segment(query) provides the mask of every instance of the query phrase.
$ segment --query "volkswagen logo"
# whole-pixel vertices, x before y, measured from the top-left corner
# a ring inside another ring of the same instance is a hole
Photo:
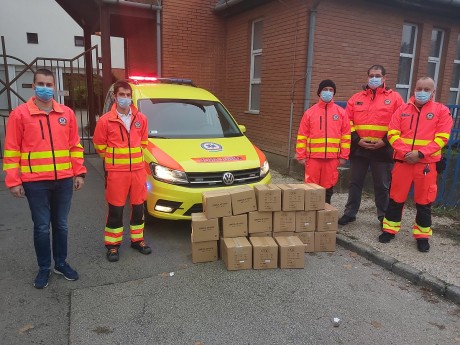
[[[233,174],[229,172],[227,172],[223,174],[222,180],[225,185],[231,185],[233,184],[235,179]]]

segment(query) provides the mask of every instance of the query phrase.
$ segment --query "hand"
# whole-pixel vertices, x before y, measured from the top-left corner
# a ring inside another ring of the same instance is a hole
[[[418,152],[418,150],[414,150],[405,154],[404,159],[404,161],[410,164],[414,164],[418,162],[420,159]]]
[[[298,158],[298,163],[302,165],[305,165],[305,159],[301,159],[299,160]]]
[[[15,197],[19,198],[23,198],[25,196],[25,192],[23,186],[21,185],[17,185],[19,186],[16,186],[9,188],[11,194]]]
[[[77,176],[76,178],[75,176],[74,183],[74,190],[79,190],[83,187],[84,183],[84,178],[79,176]]]
[[[346,159],[340,158],[339,159],[339,167],[342,167],[346,165],[347,161]]]
[[[358,145],[364,148],[365,149],[373,150],[374,148],[374,143],[372,143],[364,139],[360,139],[360,142],[359,140]]]
[[[373,143],[372,145],[374,146],[373,149],[376,150],[381,148],[385,146],[385,142],[381,139],[379,139],[379,140]]]

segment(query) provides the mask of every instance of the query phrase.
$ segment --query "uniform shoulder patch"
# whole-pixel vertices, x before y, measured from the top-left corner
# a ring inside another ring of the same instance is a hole
[[[141,127],[141,123],[139,121],[135,121],[134,124],[135,128],[140,128]]]
[[[58,123],[63,126],[65,126],[67,123],[67,119],[64,117],[59,117],[58,119]]]

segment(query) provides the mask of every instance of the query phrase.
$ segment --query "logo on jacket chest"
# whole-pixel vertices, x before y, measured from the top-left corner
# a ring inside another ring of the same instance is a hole
[[[64,117],[59,117],[58,119],[58,123],[63,126],[65,126],[67,123],[67,119]]]
[[[338,121],[339,119],[339,118],[338,114],[334,114],[333,116],[332,114],[332,118],[334,121]]]
[[[430,120],[434,118],[434,114],[432,113],[428,113],[426,116],[427,119]]]
[[[139,129],[141,127],[141,123],[139,121],[135,121],[134,124],[135,128]]]
[[[390,99],[386,99],[384,102],[385,105],[387,105],[391,104],[391,100]]]

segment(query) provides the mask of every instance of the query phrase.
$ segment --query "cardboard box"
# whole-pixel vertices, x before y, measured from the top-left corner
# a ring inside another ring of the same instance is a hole
[[[298,232],[315,231],[316,227],[316,211],[296,211],[295,216],[295,220],[296,224],[295,227],[295,231]]]
[[[274,240],[270,237],[252,237],[249,239],[253,248],[253,269],[270,269],[278,267],[278,246]]]
[[[273,233],[271,232],[261,232],[259,233],[251,233],[250,232],[249,237],[272,237]]]
[[[233,215],[237,215],[246,213],[254,211],[257,211],[257,206],[255,194],[254,190],[248,186],[242,186],[237,188],[229,190],[230,195],[232,200],[232,211]]]
[[[218,246],[217,241],[208,241],[204,242],[191,242],[192,250],[192,263],[209,262],[215,261],[218,259],[217,246]]]
[[[277,212],[273,212],[273,232],[295,231],[295,212],[275,211]]]
[[[324,209],[325,199],[325,188],[313,183],[309,183],[302,185],[305,190],[305,201],[304,199],[305,206],[304,210],[307,211]]]
[[[323,231],[338,231],[338,210],[334,207],[329,204],[325,204],[325,209],[317,211],[317,220],[316,231],[320,232]]]
[[[273,218],[272,212],[263,212],[255,211],[253,212],[249,212],[248,217],[248,230],[249,234],[255,233],[266,232],[272,232],[273,228],[273,221],[272,216]]]
[[[243,215],[230,216],[222,218],[222,237],[227,238],[240,237],[244,237],[248,235],[248,219],[247,214],[241,214]]]
[[[191,225],[192,227],[192,233],[191,238],[192,242],[199,242],[214,241],[219,239],[219,228],[218,219],[215,218],[211,219],[207,219],[204,213],[191,213],[192,221]]]
[[[281,189],[282,197],[282,211],[291,211],[304,210],[305,192],[302,184],[280,184],[277,186]]]
[[[295,234],[301,240],[305,247],[305,253],[310,253],[315,251],[315,232],[300,232]]]
[[[254,188],[255,193],[257,202],[257,211],[281,211],[281,189],[277,185],[271,184],[269,185],[255,185]]]
[[[222,244],[222,257],[225,265],[228,270],[235,270],[252,269],[252,246],[249,242],[245,237],[238,237],[236,238],[221,238]]]
[[[315,252],[334,252],[336,248],[336,232],[334,231],[327,231],[323,232],[316,232],[315,235]]]
[[[278,244],[279,248],[279,268],[304,268],[305,262],[305,247],[301,240],[296,236],[291,236],[285,237],[281,236],[273,237]]]
[[[203,208],[206,218],[210,219],[232,215],[231,198],[230,194],[226,191],[218,190],[214,190],[212,191],[207,191],[202,193]]]
[[[278,236],[297,236],[297,233],[293,231],[286,231],[282,232],[275,232],[273,233],[273,237]]]

